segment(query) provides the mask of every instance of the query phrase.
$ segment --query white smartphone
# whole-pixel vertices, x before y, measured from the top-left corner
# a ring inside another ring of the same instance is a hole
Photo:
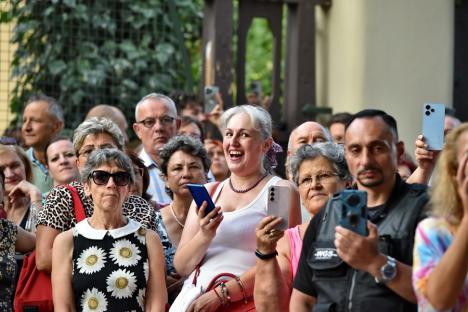
[[[291,196],[289,187],[283,186],[270,186],[268,190],[268,194],[267,213],[269,215],[277,216],[282,218],[282,222],[280,224],[277,228],[281,230],[285,230],[288,229],[288,224],[290,200]]]
[[[444,130],[445,110],[445,106],[442,104],[425,103],[423,106],[423,118],[422,133],[429,150],[436,150],[438,151],[443,149],[444,139]]]

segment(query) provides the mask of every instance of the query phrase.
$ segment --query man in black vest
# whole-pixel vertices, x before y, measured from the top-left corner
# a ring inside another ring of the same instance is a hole
[[[416,225],[425,215],[423,209],[428,199],[425,186],[405,183],[397,173],[397,159],[403,152],[403,145],[398,140],[397,126],[394,118],[380,110],[364,110],[354,115],[346,127],[345,138],[345,155],[351,173],[356,180],[357,188],[367,192],[368,220],[368,236],[363,236],[339,226],[341,215],[341,199],[336,196],[329,201],[324,209],[313,218],[305,234],[303,247],[290,304],[290,311],[340,311],[416,311],[416,299],[411,284],[413,242]]]

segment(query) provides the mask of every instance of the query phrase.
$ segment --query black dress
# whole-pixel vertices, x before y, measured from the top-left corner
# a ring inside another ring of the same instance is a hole
[[[131,220],[122,228],[111,230],[97,230],[91,227],[86,218],[73,229],[73,256],[72,285],[75,298],[75,304],[77,311],[144,311],[146,287],[149,271],[146,244],[146,230],[138,222]]]

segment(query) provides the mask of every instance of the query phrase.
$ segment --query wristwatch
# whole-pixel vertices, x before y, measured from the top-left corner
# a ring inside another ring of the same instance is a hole
[[[379,277],[375,277],[375,282],[379,284],[386,284],[395,278],[397,274],[397,266],[396,261],[393,257],[387,256],[387,263],[383,265],[380,269],[380,279]]]

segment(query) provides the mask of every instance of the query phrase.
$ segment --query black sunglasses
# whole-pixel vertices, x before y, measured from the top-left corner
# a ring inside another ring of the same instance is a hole
[[[113,178],[114,183],[118,186],[125,186],[129,184],[130,182],[130,174],[126,172],[122,172],[110,173],[105,171],[99,170],[94,170],[91,175],[93,180],[96,185],[106,185],[111,177]]]

